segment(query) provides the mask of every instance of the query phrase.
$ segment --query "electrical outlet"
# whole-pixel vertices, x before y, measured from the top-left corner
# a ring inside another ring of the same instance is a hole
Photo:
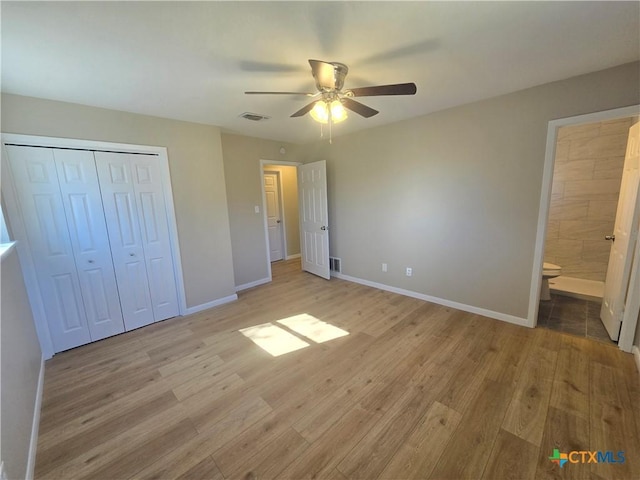
[[[406,276],[410,277],[411,275],[412,277],[412,269],[411,267],[407,267],[406,270]]]
[[[387,265],[386,263],[382,263],[382,272],[387,272]]]

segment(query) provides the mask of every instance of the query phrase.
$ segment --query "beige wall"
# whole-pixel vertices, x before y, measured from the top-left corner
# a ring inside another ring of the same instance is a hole
[[[34,98],[3,94],[1,110],[3,132],[167,147],[168,152],[187,303],[188,307],[198,306],[235,293],[228,214],[220,133],[217,127]]]
[[[14,250],[2,259],[1,272],[1,295],[0,328],[2,332],[1,339],[0,397],[1,432],[0,457],[4,461],[8,479],[26,478],[27,465],[38,383],[42,359],[39,342],[37,337],[16,251]]]
[[[603,238],[613,232],[629,128],[632,123],[632,117],[604,122],[562,127],[558,132],[551,203],[545,250],[545,261],[560,265],[564,276],[601,281],[605,280],[611,244]]]
[[[342,258],[345,274],[500,313],[523,318],[527,317],[548,124],[550,120],[621,107],[640,103],[639,64],[634,63],[607,70],[548,84],[383,127],[371,129],[333,139],[333,145],[321,141],[305,149],[304,162],[327,158],[331,255]],[[413,277],[404,276],[405,267],[413,267]],[[388,263],[388,273],[381,272],[381,262]]]
[[[298,162],[295,145],[239,135],[222,133],[222,146],[230,221],[231,236],[233,248],[233,265],[237,287],[268,277],[267,264],[268,260],[262,208],[262,178],[260,160]],[[260,213],[255,213],[254,206],[260,206]],[[279,153],[281,146],[285,148],[286,154]]]
[[[282,185],[283,209],[285,220],[285,232],[287,247],[286,256],[288,257],[300,254],[299,218],[298,201],[297,168],[293,166],[273,165],[266,165],[264,171],[279,171]]]

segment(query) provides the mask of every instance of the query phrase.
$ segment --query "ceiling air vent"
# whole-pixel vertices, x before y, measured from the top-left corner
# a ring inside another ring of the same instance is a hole
[[[247,112],[240,114],[240,117],[253,121],[260,121],[269,119],[271,117],[263,115],[254,113]]]

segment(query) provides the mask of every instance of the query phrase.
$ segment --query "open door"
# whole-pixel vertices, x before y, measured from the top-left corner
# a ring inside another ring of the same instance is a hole
[[[300,235],[302,259],[302,269],[326,279],[330,279],[329,260],[329,245],[327,199],[326,162],[324,160],[316,162],[298,166],[299,209],[300,213]]]
[[[604,325],[612,340],[618,340],[623,313],[623,309],[628,288],[631,264],[633,256],[633,249],[638,232],[638,223],[640,212],[640,203],[638,193],[640,182],[640,122],[630,127],[619,199],[613,236],[606,236],[612,241],[612,245],[606,277],[604,296],[600,315]]]

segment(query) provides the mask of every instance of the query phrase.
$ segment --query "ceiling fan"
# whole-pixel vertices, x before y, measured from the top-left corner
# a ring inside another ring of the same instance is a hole
[[[366,118],[372,117],[380,112],[353,99],[355,97],[395,95],[414,95],[417,90],[415,83],[408,83],[362,87],[343,90],[344,81],[349,69],[345,64],[337,62],[328,62],[310,59],[309,62],[318,92],[314,93],[298,92],[280,92],[248,91],[244,93],[253,95],[260,94],[301,95],[312,97],[320,96],[320,100],[315,100],[291,115],[291,117],[300,117],[310,112],[313,118],[321,123],[338,123],[346,118],[344,107]]]

